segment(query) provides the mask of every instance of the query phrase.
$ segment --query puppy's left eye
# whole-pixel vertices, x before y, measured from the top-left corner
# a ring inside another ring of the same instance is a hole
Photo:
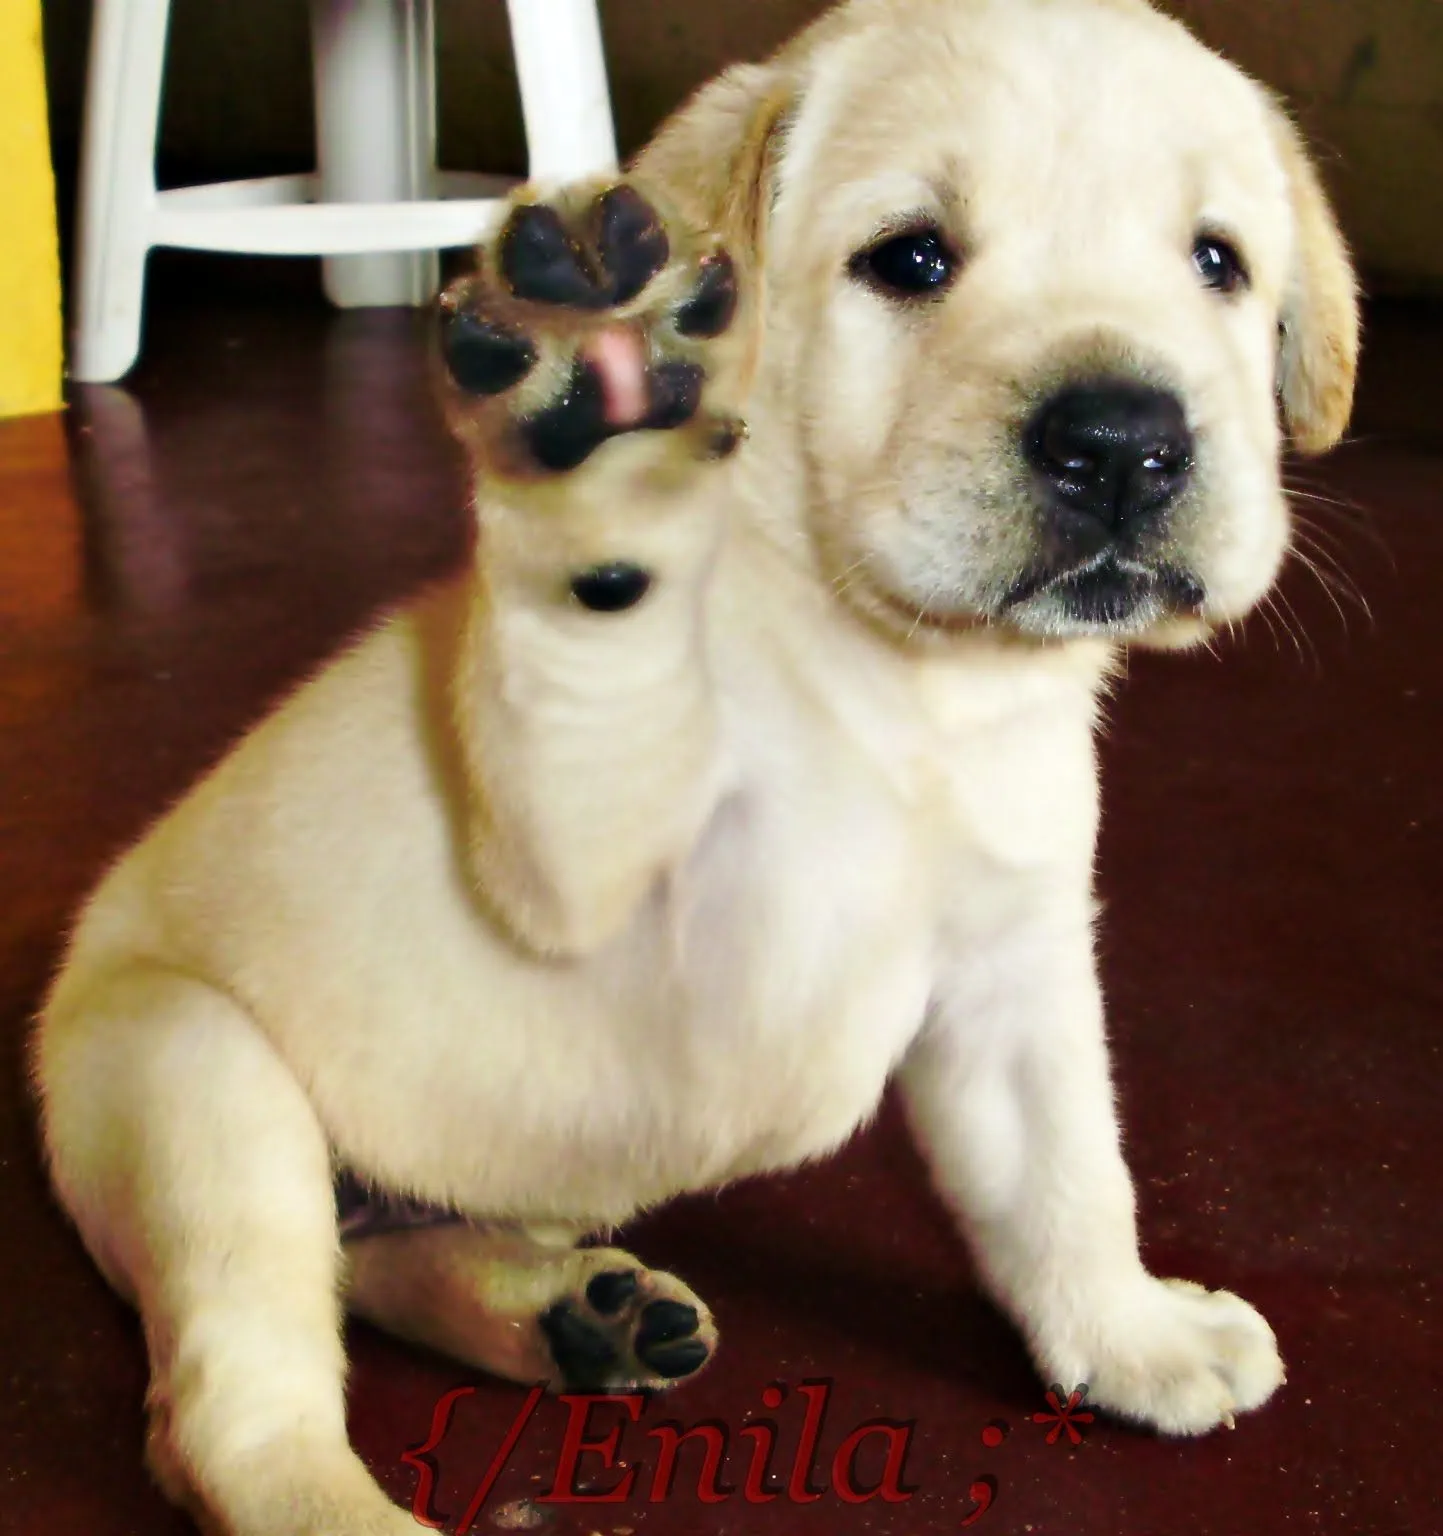
[[[959,263],[956,256],[937,228],[924,228],[896,235],[856,254],[849,264],[853,276],[894,297],[909,299],[935,296],[950,286]]]
[[[1207,289],[1228,295],[1248,285],[1249,279],[1246,267],[1236,248],[1228,241],[1220,237],[1204,234],[1196,239],[1192,254],[1194,264]]]

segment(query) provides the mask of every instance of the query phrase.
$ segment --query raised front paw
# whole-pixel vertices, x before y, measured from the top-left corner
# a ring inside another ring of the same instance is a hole
[[[1274,1333],[1254,1307],[1228,1291],[1209,1291],[1193,1282],[1148,1277],[1139,1293],[1110,1313],[1110,1321],[1094,1327],[1090,1341],[1054,1353],[1040,1362],[1049,1380],[1088,1387],[1088,1403],[1173,1435],[1196,1435],[1233,1422],[1234,1416],[1262,1406],[1282,1384],[1285,1374]]]
[[[663,217],[651,199],[625,181],[601,188],[571,189],[549,202],[517,200],[471,274],[454,283],[441,298],[440,347],[452,428],[491,472],[524,480],[576,470],[607,440],[631,433],[685,431],[688,444],[699,458],[725,456],[745,431],[734,415],[709,410],[704,401],[713,344],[730,328],[737,306],[737,280],[728,252]]]

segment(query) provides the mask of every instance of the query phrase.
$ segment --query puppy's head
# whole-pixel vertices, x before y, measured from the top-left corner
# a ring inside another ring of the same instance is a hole
[[[1284,431],[1306,452],[1332,446],[1349,416],[1358,340],[1353,273],[1318,181],[1287,118],[1257,86],[1139,0],[854,0],[767,68],[740,75],[692,108],[728,177],[723,209],[763,283],[766,404],[805,468],[808,536],[843,598],[902,633],[993,623],[1043,637],[1103,633],[1176,643],[1243,614],[1271,585],[1286,546],[1288,521],[1278,464]]]

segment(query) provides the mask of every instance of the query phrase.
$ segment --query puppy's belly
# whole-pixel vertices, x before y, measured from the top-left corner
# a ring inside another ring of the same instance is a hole
[[[584,963],[550,964],[526,960],[432,872],[417,868],[385,891],[373,886],[349,913],[333,891],[323,929],[270,931],[265,957],[228,955],[222,969],[245,975],[254,1011],[307,1088],[343,1162],[386,1187],[487,1214],[614,1221],[679,1192],[798,1162],[836,1147],[874,1109],[888,1075],[922,1020],[931,981],[932,924],[903,830],[856,807],[845,839],[832,818],[786,824],[732,817],[717,825],[686,872],[642,911],[621,941]]]
[[[484,1214],[612,1221],[681,1192],[796,1163],[834,1148],[872,1113],[893,1065],[922,1018],[928,986],[921,941],[868,945],[865,955],[807,951],[796,925],[774,924],[761,945],[748,925],[708,936],[704,961],[691,970],[668,970],[666,924],[656,913],[635,930],[625,950],[589,966],[546,973],[488,956],[466,985],[443,988],[418,976],[408,1010],[376,1012],[375,997],[354,996],[353,1050],[323,1059],[309,1036],[287,1041],[342,1158],[382,1184]]]

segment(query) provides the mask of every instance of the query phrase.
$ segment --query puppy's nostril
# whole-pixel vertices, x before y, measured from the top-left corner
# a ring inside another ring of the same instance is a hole
[[[1080,447],[1074,424],[1064,412],[1049,412],[1043,417],[1038,443],[1043,469],[1060,470],[1069,475],[1079,476],[1091,474],[1096,468],[1096,456]]]
[[[1187,472],[1191,467],[1190,437],[1184,432],[1179,438],[1155,444],[1144,456],[1141,467],[1148,472],[1156,474],[1175,474]]]

